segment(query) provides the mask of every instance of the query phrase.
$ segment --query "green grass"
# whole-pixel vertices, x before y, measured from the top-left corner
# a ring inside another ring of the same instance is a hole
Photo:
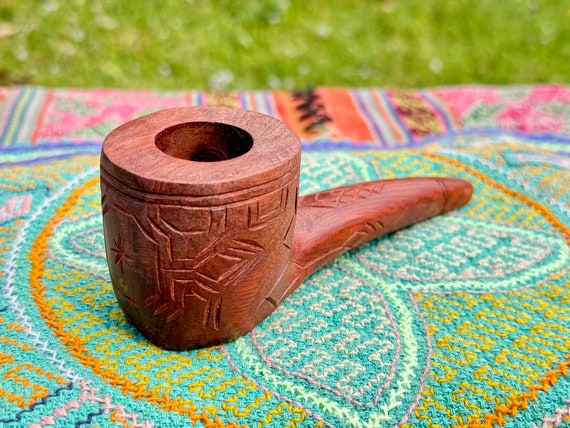
[[[177,89],[290,89],[321,85],[346,86],[430,86],[466,83],[510,84],[517,83],[570,82],[570,3],[566,0],[406,0],[363,1],[355,0],[303,1],[289,0],[206,1],[158,0],[136,1],[95,0],[3,0],[0,6],[0,84],[28,83],[53,86]]]

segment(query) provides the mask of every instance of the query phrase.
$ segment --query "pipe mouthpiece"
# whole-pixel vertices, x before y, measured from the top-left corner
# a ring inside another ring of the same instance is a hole
[[[442,211],[444,213],[451,211],[466,204],[471,199],[473,192],[473,186],[466,180],[455,178],[446,178],[445,180],[441,180],[440,183],[445,190],[446,198]]]

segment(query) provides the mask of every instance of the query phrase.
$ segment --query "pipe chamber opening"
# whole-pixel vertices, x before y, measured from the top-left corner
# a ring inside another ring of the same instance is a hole
[[[253,147],[253,139],[249,133],[238,127],[228,124],[213,122],[188,122],[168,127],[155,136],[155,144],[161,151],[176,158],[198,162],[217,162],[236,158],[248,152]]]

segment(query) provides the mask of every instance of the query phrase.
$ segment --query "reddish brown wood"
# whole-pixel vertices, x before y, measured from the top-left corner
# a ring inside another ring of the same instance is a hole
[[[161,111],[130,122],[114,130],[105,140],[101,156],[102,208],[107,259],[114,290],[121,308],[132,323],[155,344],[164,348],[181,350],[223,343],[247,333],[266,317],[310,274],[336,256],[367,241],[463,205],[470,199],[473,189],[467,181],[450,178],[416,178],[370,182],[341,187],[298,198],[300,143],[298,137],[280,121],[255,112],[219,107],[186,107]]]

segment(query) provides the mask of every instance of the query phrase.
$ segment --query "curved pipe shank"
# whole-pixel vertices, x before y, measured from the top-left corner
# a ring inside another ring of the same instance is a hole
[[[368,241],[462,206],[468,202],[473,192],[471,184],[465,180],[453,178],[404,178],[406,179],[384,180],[355,184],[335,188],[299,198],[294,234],[292,257],[286,277],[275,287],[266,299],[271,305],[266,305],[266,310],[273,310],[310,275],[319,268],[339,255]]]

